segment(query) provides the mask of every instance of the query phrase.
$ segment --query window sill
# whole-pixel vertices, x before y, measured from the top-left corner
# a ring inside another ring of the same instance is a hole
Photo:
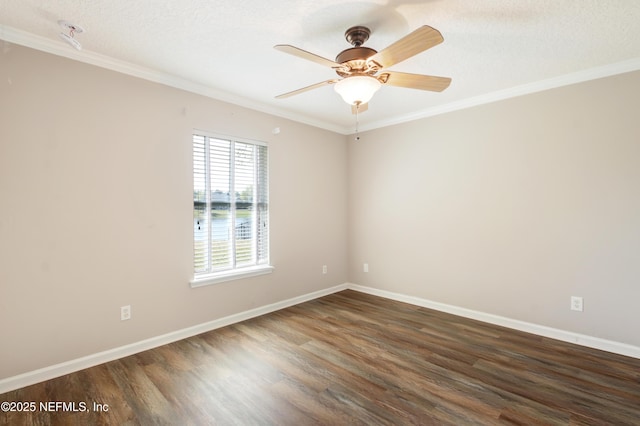
[[[233,280],[241,279],[272,273],[275,268],[269,265],[261,265],[259,266],[251,267],[211,274],[199,276],[190,281],[190,286],[194,288],[211,285]]]

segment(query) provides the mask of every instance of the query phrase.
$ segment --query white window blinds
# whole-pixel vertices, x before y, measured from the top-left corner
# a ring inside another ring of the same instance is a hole
[[[268,149],[266,144],[213,137],[202,134],[193,134],[194,216],[194,267],[196,276],[268,264],[269,246],[268,239]]]

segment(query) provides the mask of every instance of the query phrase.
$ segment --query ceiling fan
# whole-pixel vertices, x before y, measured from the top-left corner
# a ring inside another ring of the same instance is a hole
[[[447,88],[451,82],[451,78],[387,71],[386,69],[415,55],[439,44],[444,41],[440,32],[432,27],[424,25],[379,52],[363,45],[368,39],[371,33],[370,29],[364,26],[354,26],[345,31],[345,39],[354,46],[339,53],[334,61],[290,45],[275,45],[274,49],[332,68],[341,78],[328,80],[276,96],[277,99],[285,98],[328,85],[335,84],[334,88],[341,96],[345,102],[351,105],[353,114],[367,110],[367,104],[377,90],[384,84],[400,87],[439,92]]]

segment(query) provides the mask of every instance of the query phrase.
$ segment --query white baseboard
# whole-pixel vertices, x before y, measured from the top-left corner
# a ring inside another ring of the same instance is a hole
[[[529,333],[592,348],[640,359],[640,347],[581,334],[553,328],[468,309],[420,298],[364,286],[348,283],[348,288],[357,291],[386,298],[456,315]]]
[[[424,299],[350,283],[340,285],[260,307],[194,326],[116,348],[0,380],[0,394],[108,362],[229,325],[348,289],[453,314],[542,336],[640,359],[640,347],[630,345],[557,329],[445,304]]]
[[[332,287],[246,311],[208,322],[130,344],[47,367],[0,380],[0,394],[65,375],[74,372],[128,356],[147,350],[226,326],[311,300],[319,298],[349,288],[346,284]]]

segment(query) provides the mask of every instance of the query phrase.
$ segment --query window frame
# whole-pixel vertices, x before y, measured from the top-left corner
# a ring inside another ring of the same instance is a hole
[[[193,288],[266,274],[273,272],[274,268],[270,263],[269,177],[269,145],[265,142],[230,136],[194,129],[191,134],[192,164],[192,186],[195,194],[196,189],[195,162],[196,158],[195,143],[196,137],[205,137],[205,155],[209,155],[210,149],[210,140],[226,141],[230,143],[229,152],[230,150],[229,175],[230,185],[235,180],[234,174],[238,165],[234,158],[236,149],[236,143],[265,147],[267,151],[266,158],[266,188],[261,189],[266,194],[267,206],[266,211],[267,215],[266,226],[266,261],[259,263],[258,254],[260,250],[257,240],[252,255],[256,257],[255,265],[239,266],[232,260],[230,268],[216,271],[196,272],[196,236],[195,223],[192,232],[192,257],[193,277],[189,284]],[[232,253],[235,252],[235,248],[238,237],[234,226],[236,219],[236,209],[235,188],[230,188],[230,210],[231,230],[230,235],[232,247]],[[211,167],[205,167],[205,179],[210,181]],[[213,224],[208,220],[207,234],[211,236]],[[212,205],[211,196],[207,194],[208,213]],[[260,203],[260,199],[254,199],[251,204],[255,206]],[[208,256],[211,257],[211,246],[208,241]],[[256,226],[255,238],[258,239],[258,231]],[[256,185],[256,193],[260,190]],[[206,187],[211,190],[207,182]],[[192,211],[195,213],[195,204]],[[210,160],[205,160],[206,165]],[[256,176],[256,184],[259,177]],[[254,171],[256,166],[254,161]],[[260,222],[256,219],[256,224]]]

